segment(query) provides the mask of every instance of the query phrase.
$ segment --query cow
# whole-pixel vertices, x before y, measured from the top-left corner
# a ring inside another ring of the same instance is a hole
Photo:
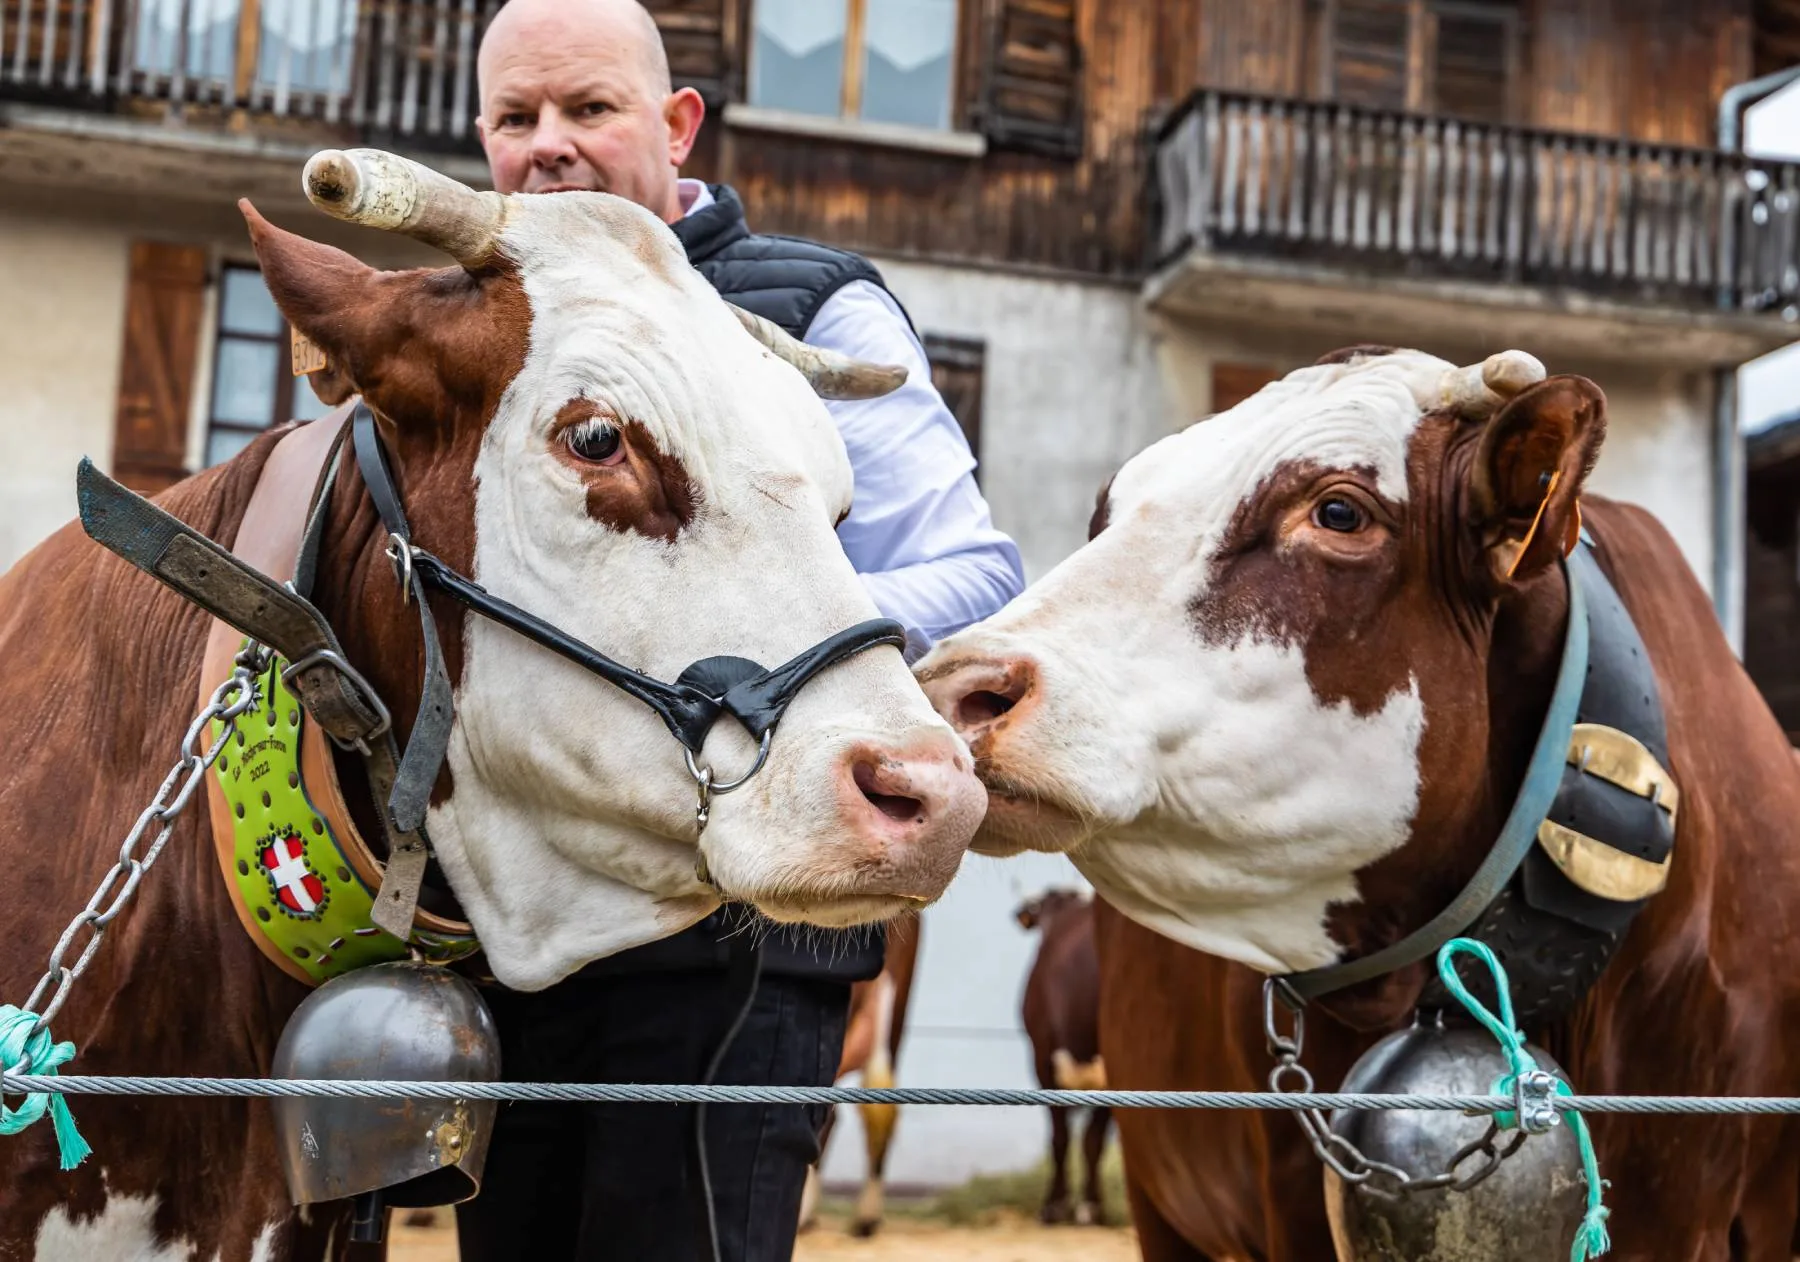
[[[889,924],[882,970],[875,978],[852,985],[844,1045],[834,1082],[860,1072],[862,1087],[885,1088],[896,1086],[895,1073],[920,946],[921,917],[915,913],[897,918]],[[852,1235],[865,1238],[875,1235],[883,1222],[885,1201],[884,1171],[898,1116],[899,1106],[885,1102],[859,1104],[857,1110],[864,1132],[865,1177],[850,1227]],[[802,1230],[815,1226],[821,1185],[818,1164],[809,1171],[801,1211]],[[836,1108],[828,1116],[820,1138],[821,1158],[835,1128]]]
[[[1641,634],[1666,721],[1669,768],[1681,793],[1667,884],[1638,913],[1605,971],[1567,1017],[1531,1031],[1583,1093],[1800,1095],[1800,974],[1783,964],[1800,952],[1800,775],[1787,739],[1728,646],[1708,600],[1667,531],[1645,510],[1583,492],[1606,432],[1606,398],[1598,385],[1510,351],[1463,370],[1423,352],[1357,346],[1299,370],[1131,458],[1099,496],[1087,543],[1001,614],[944,643],[915,667],[934,702],[968,739],[991,798],[977,851],[1064,850],[1100,893],[1101,1045],[1114,1088],[1264,1090],[1270,1065],[1260,1004],[1264,976],[1332,966],[1395,943],[1444,911],[1490,850],[1520,786],[1559,668],[1571,597],[1563,554],[1585,543]],[[1264,1112],[1122,1111],[1119,1121],[1132,1214],[1146,1259],[1318,1259],[1333,1255],[1319,1166],[1292,1117]],[[1800,1126],[1791,1118],[1596,1116],[1592,1121],[1618,1258],[1788,1260],[1796,1245]],[[1312,1003],[1303,1064],[1329,1089],[1377,1039],[1406,1025],[1430,973],[1430,956]]]
[[[1105,1063],[1099,1048],[1099,967],[1094,938],[1094,908],[1090,894],[1057,887],[1023,903],[1014,914],[1022,929],[1039,931],[1040,944],[1027,978],[1022,1005],[1022,1021],[1033,1050],[1034,1069],[1040,1087],[1065,1090],[1106,1090]],[[1111,1114],[1107,1108],[1090,1108],[1082,1139],[1085,1180],[1081,1200],[1071,1204],[1068,1174],[1071,1108],[1051,1105],[1051,1178],[1039,1219],[1045,1223],[1104,1224],[1106,1217],[1100,1170]]]
[[[292,327],[325,356],[318,389],[333,404],[359,396],[375,414],[418,546],[500,597],[659,680],[720,654],[776,665],[877,612],[833,534],[853,495],[847,454],[809,379],[848,396],[891,388],[895,374],[812,352],[733,312],[689,265],[668,227],[626,199],[600,194],[512,197],[476,192],[395,155],[361,150],[314,155],[305,179],[312,200],[344,219],[407,232],[457,260],[443,268],[384,273],[242,210],[271,295]],[[432,592],[455,698],[454,726],[426,819],[437,862],[479,939],[486,971],[510,988],[540,990],[591,960],[683,929],[732,898],[775,920],[840,927],[884,919],[936,899],[955,872],[985,803],[964,747],[928,704],[893,647],[871,647],[815,675],[794,697],[759,774],[700,820],[682,750],[652,711],[608,682]],[[0,576],[0,864],[8,891],[0,995],[23,1004],[64,924],[81,908],[169,767],[198,698],[210,618],[69,525]],[[0,1259],[313,1259],[340,1254],[347,1231],[338,1205],[295,1212],[282,1185],[268,1106],[260,1101],[89,1099],[74,1107],[94,1157],[62,1174],[48,1124],[0,1141]],[[216,862],[207,810],[190,808],[55,1020],[55,1035],[79,1044],[76,1073],[265,1076],[284,1022],[308,990],[267,959],[239,924]],[[421,697],[420,616],[404,604],[388,539],[354,461],[346,459],[328,496],[313,599],[337,631],[350,664],[385,698],[404,745]],[[316,429],[284,426],[156,498],[162,509],[230,548],[263,471]],[[729,721],[714,728],[702,754],[725,777],[749,765],[758,747]],[[273,488],[305,501],[312,477]]]

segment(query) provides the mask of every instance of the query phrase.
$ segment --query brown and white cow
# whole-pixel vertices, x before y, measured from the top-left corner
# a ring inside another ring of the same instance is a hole
[[[328,354],[333,395],[359,392],[377,415],[419,544],[504,598],[635,667],[669,680],[698,658],[731,653],[772,665],[877,612],[833,535],[852,498],[850,464],[826,410],[800,373],[752,339],[655,217],[621,198],[589,193],[510,198],[476,193],[388,155],[357,151],[337,166],[375,208],[463,262],[445,269],[384,273],[244,213],[270,289],[287,319]],[[715,807],[700,844],[717,890],[696,878],[695,794],[679,748],[653,713],[609,684],[434,595],[458,704],[450,753],[427,819],[440,861],[501,982],[540,989],[593,959],[682,929],[717,907],[721,890],[777,919],[838,926],[884,918],[936,898],[955,872],[984,805],[964,748],[926,702],[896,651],[872,649],[819,674],[792,703],[761,775]],[[63,925],[83,904],[167,770],[194,711],[208,618],[69,526],[0,576],[0,867],[6,892],[0,997],[22,1003]],[[292,1211],[277,1168],[268,1106],[260,1101],[93,1099],[74,1106],[95,1156],[62,1175],[48,1124],[0,1141],[0,1259],[310,1262],[334,1251],[341,1215]],[[54,1025],[81,1049],[71,1073],[262,1075],[302,987],[265,960],[240,926],[215,863],[205,809],[190,809]],[[415,712],[421,671],[417,617],[402,605],[372,504],[351,463],[333,492],[315,599],[397,717]],[[158,497],[164,508],[227,546],[282,429]],[[755,749],[733,724],[719,725],[705,752],[721,769],[746,766]]]
[[[1027,978],[1020,1016],[1033,1050],[1034,1070],[1040,1087],[1067,1090],[1106,1090],[1108,1083],[1099,1044],[1099,966],[1095,941],[1094,898],[1083,890],[1052,889],[1022,904],[1014,914],[1022,928],[1039,932],[1040,944]],[[1051,1122],[1050,1181],[1039,1217],[1046,1223],[1105,1223],[1106,1215],[1100,1168],[1112,1111],[1101,1107],[1088,1110],[1081,1143],[1085,1172],[1080,1200],[1071,1203],[1069,1185],[1070,1107],[1048,1106]]]
[[[1269,1067],[1258,1007],[1262,974],[1322,966],[1390,944],[1443,910],[1490,848],[1516,792],[1556,674],[1568,604],[1559,553],[1572,536],[1582,485],[1600,451],[1607,413],[1601,389],[1581,377],[1508,376],[1530,357],[1496,357],[1488,375],[1507,405],[1468,371],[1419,353],[1359,347],[1288,375],[1240,405],[1158,443],[1123,466],[1097,508],[1090,542],[1000,615],[945,643],[918,668],[935,703],[969,738],[991,801],[977,849],[1064,849],[1101,893],[1102,1047],[1114,1087],[1262,1089]],[[1659,684],[1682,802],[1670,882],[1637,919],[1603,978],[1563,1025],[1537,1034],[1585,1092],[1800,1095],[1800,803],[1800,775],[1785,737],[1725,642],[1706,598],[1667,533],[1641,509],[1585,497],[1579,518],[1646,643]],[[1147,1259],[1319,1259],[1331,1256],[1319,1166],[1292,1120],[1282,1114],[1122,1111],[1119,1122],[1141,1245]],[[1800,1125],[1790,1118],[1601,1117],[1593,1122],[1620,1259],[1789,1261],[1800,1200]],[[1307,1028],[1306,1063],[1322,1086],[1336,1085],[1363,1049],[1407,1020],[1426,974],[1424,963],[1321,1001]]]

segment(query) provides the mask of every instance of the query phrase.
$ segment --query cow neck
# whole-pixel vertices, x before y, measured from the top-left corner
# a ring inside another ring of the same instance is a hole
[[[344,520],[354,517],[355,488],[331,472],[346,429],[348,408],[292,430],[276,444],[258,478],[234,540],[233,555],[273,579],[328,596],[321,609],[337,627],[353,590],[351,576],[368,571],[370,547],[379,559],[378,541],[360,542]],[[337,890],[331,924],[350,928],[347,937],[365,932],[366,909],[380,883],[387,849],[362,760],[334,748],[317,722],[301,722],[297,705],[287,709],[289,727],[298,729],[297,780],[285,795],[279,783],[261,797],[264,809],[317,817],[330,863],[311,857],[313,896],[330,908],[327,891]],[[244,784],[226,788],[233,751],[228,747],[220,772],[206,777],[215,849],[236,914],[262,953],[294,978],[312,985],[337,971],[406,949],[393,942],[352,941],[350,950],[328,950],[335,937],[321,917],[308,926],[313,932],[302,940],[284,919],[278,891],[266,899],[246,896],[260,877],[239,827],[258,802]],[[465,953],[472,939],[447,888],[430,869],[413,923],[416,933],[448,957]],[[396,690],[383,668],[387,637],[372,640],[366,633],[339,636],[347,658],[379,682],[382,694],[401,704],[418,695],[418,685]],[[221,619],[211,623],[201,678],[203,696],[227,675],[244,636]],[[281,742],[280,672],[272,670],[263,685],[271,701],[265,735]],[[301,545],[311,519],[317,552],[308,564]],[[311,499],[295,494],[300,487],[317,487]]]
[[[1573,568],[1565,566],[1568,597],[1560,664],[1521,782],[1497,834],[1461,891],[1423,923],[1395,941],[1349,960],[1281,977],[1278,984],[1295,1005],[1389,977],[1432,956],[1440,946],[1469,927],[1512,879],[1553,803],[1567,755],[1587,665],[1589,643],[1585,594]]]

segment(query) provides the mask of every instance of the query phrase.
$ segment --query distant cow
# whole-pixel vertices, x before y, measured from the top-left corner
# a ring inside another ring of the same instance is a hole
[[[1071,889],[1053,889],[1021,905],[1015,914],[1022,928],[1039,931],[1042,939],[1025,987],[1022,1017],[1033,1047],[1035,1072],[1041,1087],[1070,1090],[1105,1090],[1105,1066],[1100,1054],[1098,1025],[1099,973],[1094,934],[1094,914],[1091,896]],[[1082,1140],[1085,1169],[1084,1194],[1071,1206],[1067,1168],[1070,1136],[1069,1108],[1051,1106],[1051,1180],[1039,1217],[1046,1223],[1103,1223],[1106,1217],[1099,1169],[1110,1122],[1110,1109],[1090,1109]]]
[[[1800,778],[1787,738],[1726,643],[1711,605],[1667,532],[1642,510],[1582,494],[1607,427],[1600,387],[1510,352],[1465,369],[1419,352],[1357,346],[1296,372],[1128,461],[1099,501],[1089,543],[996,617],[944,642],[916,668],[935,703],[969,740],[991,802],[975,848],[1065,850],[1100,893],[1101,1041],[1115,1088],[1262,1089],[1271,1065],[1259,1006],[1262,976],[1333,966],[1397,944],[1446,910],[1492,849],[1519,791],[1560,670],[1572,596],[1564,553],[1584,547],[1634,622],[1666,721],[1666,766],[1680,792],[1666,882],[1628,925],[1606,970],[1566,1016],[1532,1032],[1586,1093],[1800,1096]],[[1147,1259],[1313,1262],[1333,1255],[1319,1165],[1293,1118],[1277,1113],[1129,1110],[1119,1116],[1133,1216]],[[1619,1262],[1791,1258],[1800,1203],[1800,1123],[1789,1117],[1602,1116],[1591,1119]],[[1407,1026],[1431,974],[1429,955],[1312,1004],[1303,1063],[1329,1089],[1376,1039]]]
[[[889,924],[883,970],[876,978],[853,985],[844,1047],[834,1081],[860,1071],[862,1087],[883,1088],[895,1086],[895,1073],[920,943],[921,918],[916,913],[900,916]],[[871,1103],[856,1106],[863,1127],[866,1165],[864,1183],[852,1222],[851,1232],[860,1238],[874,1235],[883,1221],[885,1196],[884,1170],[898,1115],[897,1104]],[[801,1212],[802,1230],[815,1223],[820,1183],[818,1166],[809,1171]],[[821,1154],[835,1129],[835,1107],[827,1120],[821,1140]]]

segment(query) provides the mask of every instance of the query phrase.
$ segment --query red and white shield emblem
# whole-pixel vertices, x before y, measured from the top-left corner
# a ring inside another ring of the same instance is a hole
[[[291,913],[305,917],[316,915],[325,901],[325,888],[321,880],[307,864],[303,845],[299,837],[290,835],[276,839],[262,850],[261,862],[272,882],[277,899]]]

